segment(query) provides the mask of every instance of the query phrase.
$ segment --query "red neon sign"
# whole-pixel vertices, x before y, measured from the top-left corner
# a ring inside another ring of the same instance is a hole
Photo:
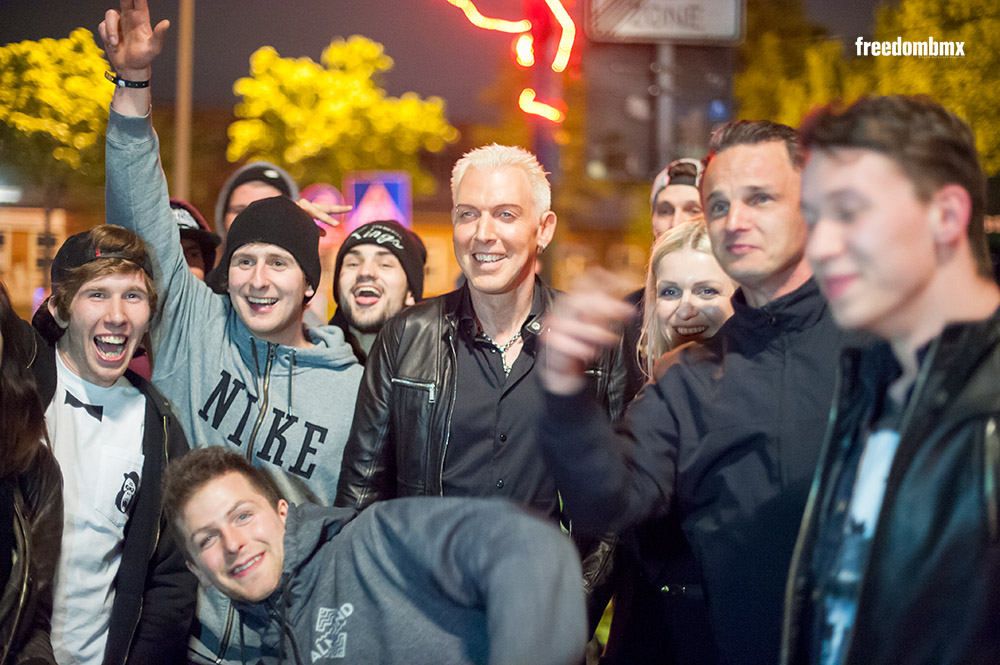
[[[515,21],[486,17],[482,15],[471,0],[445,0],[463,11],[470,23],[479,28],[507,33],[516,34],[513,46],[514,59],[520,66],[528,68],[535,64],[533,39],[529,32],[531,28],[531,22],[526,19]],[[557,73],[564,71],[569,61],[575,41],[576,33],[576,26],[560,0],[543,0],[559,24],[561,33],[550,68]],[[555,123],[561,123],[565,118],[565,113],[552,105],[535,101],[536,92],[530,88],[524,88],[519,97],[519,107],[525,112],[545,118]],[[557,99],[556,103],[562,104],[562,99]]]

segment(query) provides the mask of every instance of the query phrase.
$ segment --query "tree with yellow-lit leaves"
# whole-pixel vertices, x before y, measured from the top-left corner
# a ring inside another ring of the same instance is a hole
[[[434,178],[420,169],[419,156],[422,150],[437,152],[458,138],[458,132],[445,118],[444,102],[438,97],[423,99],[411,91],[398,98],[388,96],[378,83],[394,63],[378,42],[356,35],[346,40],[337,38],[323,51],[320,64],[308,58],[282,58],[271,46],[258,49],[250,58],[251,77],[238,79],[233,89],[242,99],[235,109],[237,120],[230,126],[227,156],[230,161],[262,159],[280,164],[298,181],[340,182],[346,172],[362,170],[404,170],[411,174],[414,194],[433,192]]]
[[[964,55],[957,57],[873,57],[878,94],[926,94],[958,114],[973,128],[984,171],[990,174],[1000,173],[1000,90],[995,83],[1000,66],[1000,9],[994,0],[964,0],[960,2],[948,2],[941,0],[901,0],[893,5],[881,7],[876,14],[875,39],[881,41],[927,41],[930,36],[937,42],[964,42]]]
[[[844,47],[839,40],[828,36],[824,28],[807,20],[800,0],[747,0],[747,38],[739,51],[740,69],[734,80],[734,95],[737,101],[740,119],[766,119],[797,127],[806,113],[814,107],[838,99],[850,101],[874,89],[870,63],[863,60],[845,58]]]
[[[103,79],[107,64],[90,31],[78,28],[66,39],[46,39],[8,44],[0,47],[0,161],[24,184],[33,186],[41,190],[47,232],[51,210],[61,206],[68,186],[74,182],[101,183],[104,175],[104,133],[114,87]]]
[[[796,126],[810,109],[833,100],[852,101],[862,94],[925,94],[957,113],[972,127],[985,173],[1000,174],[1000,88],[993,84],[1000,66],[1000,9],[994,0],[901,0],[878,7],[873,41],[894,43],[898,39],[907,42],[963,42],[964,55],[952,57],[926,57],[895,55],[856,56],[854,41],[845,45],[824,35],[822,29],[805,21],[799,0],[748,0],[747,40],[741,48],[742,67],[733,85],[742,118],[766,118]]]

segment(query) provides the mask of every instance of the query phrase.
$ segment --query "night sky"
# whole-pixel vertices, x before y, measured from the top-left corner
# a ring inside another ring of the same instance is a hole
[[[395,96],[410,89],[423,96],[436,95],[444,97],[451,122],[491,122],[497,116],[479,101],[481,90],[495,81],[498,67],[513,67],[509,56],[510,36],[473,28],[458,9],[443,0],[196,0],[194,96],[197,104],[231,106],[237,101],[232,92],[233,81],[248,74],[248,56],[261,45],[272,44],[283,57],[309,57],[318,61],[322,50],[333,37],[360,34],[383,43],[396,64],[385,80],[387,92]],[[0,44],[44,37],[65,37],[74,27],[83,26],[94,32],[109,4],[107,0],[0,0]],[[810,18],[823,23],[834,33],[852,38],[872,32],[874,0],[805,0]],[[154,68],[154,97],[160,101],[173,99],[178,2],[150,1],[153,19],[168,18],[174,23],[166,45]],[[477,0],[477,5],[484,14],[513,19],[520,18],[521,0]]]

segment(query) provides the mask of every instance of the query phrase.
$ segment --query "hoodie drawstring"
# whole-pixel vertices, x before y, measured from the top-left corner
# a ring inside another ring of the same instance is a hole
[[[291,351],[291,359],[288,383],[288,397],[287,401],[288,405],[288,416],[292,417],[292,384],[296,363],[296,355],[294,347]]]

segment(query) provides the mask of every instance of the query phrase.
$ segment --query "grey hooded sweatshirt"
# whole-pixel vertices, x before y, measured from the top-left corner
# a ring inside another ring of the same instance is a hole
[[[259,632],[264,648],[263,663],[386,665],[457,664],[522,665],[571,665],[582,661],[587,632],[579,558],[571,541],[554,527],[501,500],[415,497],[376,503],[350,522],[354,510],[307,505],[290,509],[286,523],[283,572],[278,590],[261,603],[236,602],[247,631]]]
[[[166,181],[159,160],[159,145],[149,117],[124,117],[111,109],[107,134],[106,165],[106,221],[135,231],[145,241],[153,259],[154,274],[162,305],[160,318],[153,324],[154,384],[174,404],[192,447],[223,445],[241,452],[256,466],[267,469],[289,502],[333,503],[344,449],[349,432],[362,370],[339,328],[326,326],[307,331],[313,347],[302,349],[268,343],[252,336],[226,295],[218,295],[188,271],[176,225],[172,220]],[[232,614],[224,597],[216,593],[213,611],[201,595],[198,601],[202,640],[214,656],[226,640],[226,626]]]

